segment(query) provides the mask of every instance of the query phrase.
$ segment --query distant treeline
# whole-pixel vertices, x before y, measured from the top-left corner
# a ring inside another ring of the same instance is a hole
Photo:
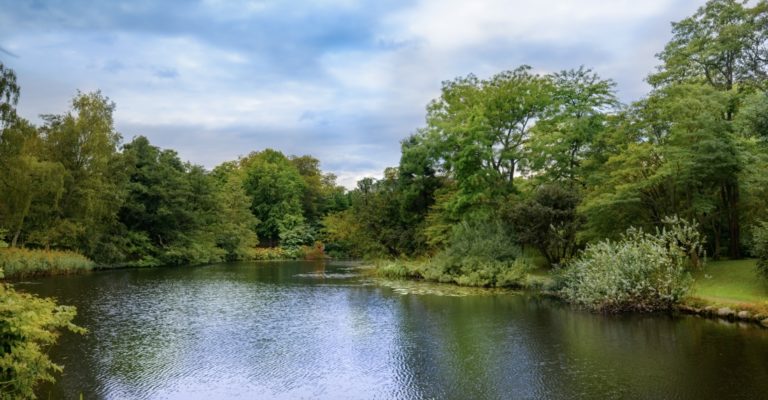
[[[44,115],[41,127],[16,116],[14,108],[19,92],[14,73],[0,65],[3,121],[0,139],[0,239],[6,246],[77,251],[102,264],[119,265],[199,264],[218,261],[280,256],[298,257],[304,246],[312,246],[320,239],[321,217],[346,209],[349,203],[345,190],[336,184],[334,175],[321,172],[318,160],[310,156],[288,157],[278,151],[267,149],[218,166],[211,171],[180,160],[175,151],[159,149],[141,135],[124,144],[113,124],[114,104],[99,92],[75,95],[68,113],[61,115]],[[281,252],[260,249],[280,245]]]

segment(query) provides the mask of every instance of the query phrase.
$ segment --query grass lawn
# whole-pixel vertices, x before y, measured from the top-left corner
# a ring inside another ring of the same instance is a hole
[[[692,296],[715,302],[735,302],[758,303],[768,303],[768,280],[758,276],[755,266],[756,259],[747,260],[723,261],[709,262],[703,271],[693,274],[696,280],[692,292]]]

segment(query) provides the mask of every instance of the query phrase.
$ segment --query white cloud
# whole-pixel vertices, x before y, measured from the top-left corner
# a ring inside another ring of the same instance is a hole
[[[458,49],[488,42],[500,38],[511,40],[572,42],[590,38],[599,38],[605,41],[611,41],[611,32],[605,32],[601,27],[616,26],[659,14],[666,10],[674,0],[646,0],[641,2],[633,0],[591,0],[569,1],[558,0],[520,1],[498,0],[473,1],[455,0],[422,0],[413,7],[389,16],[386,20],[389,30],[387,37],[397,41],[421,40],[439,51]]]

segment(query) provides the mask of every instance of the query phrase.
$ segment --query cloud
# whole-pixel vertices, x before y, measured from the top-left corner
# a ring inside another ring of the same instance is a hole
[[[38,0],[29,2],[0,0],[0,59],[16,71],[23,90],[18,112],[37,122],[36,114],[64,112],[74,92],[100,89],[117,103],[116,125],[127,138],[143,133],[158,145],[176,149],[183,158],[209,167],[255,150],[272,147],[290,154],[313,154],[349,188],[361,176],[380,176],[385,167],[398,164],[400,140],[423,125],[425,104],[439,95],[441,81],[472,73],[484,77],[526,63],[545,73],[584,65],[619,83],[619,94],[624,101],[636,100],[648,89],[643,79],[656,63],[654,56],[669,38],[669,22],[693,13],[704,0],[584,1],[544,0],[538,2],[501,0],[466,1],[456,0],[385,1],[325,0],[286,2],[255,0],[148,1]]]

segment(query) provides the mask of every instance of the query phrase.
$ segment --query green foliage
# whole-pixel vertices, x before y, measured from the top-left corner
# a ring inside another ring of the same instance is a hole
[[[533,197],[513,205],[508,213],[508,218],[515,230],[516,236],[519,243],[535,247],[546,259],[550,266],[555,266],[568,261],[574,254],[578,248],[576,235],[581,226],[582,221],[575,211],[580,199],[578,195],[571,190],[566,190],[556,185],[545,185],[535,190]]]
[[[682,84],[665,87],[627,111],[615,125],[614,153],[608,156],[600,174],[594,174],[581,209],[587,218],[587,238],[616,237],[620,231],[632,225],[650,229],[661,225],[665,216],[678,215],[697,222],[707,229],[711,254],[718,258],[722,236],[727,236],[731,256],[739,257],[739,176],[742,169],[738,140],[733,133],[733,122],[725,119],[732,94],[720,92],[706,85]]]
[[[663,63],[658,72],[649,76],[649,82],[656,86],[687,81],[703,82],[720,90],[731,90],[735,85],[765,87],[764,82],[767,70],[765,65],[766,55],[765,41],[768,30],[765,23],[768,16],[768,9],[763,1],[757,2],[752,8],[745,2],[730,0],[709,0],[705,5],[699,8],[695,14],[672,25],[673,38],[658,56]]]
[[[0,62],[0,129],[4,128],[5,126],[16,118],[15,106],[18,102],[20,90],[14,71],[4,66],[2,62]]]
[[[424,275],[425,263],[418,261],[392,260],[394,261],[386,261],[376,266],[376,271],[377,275],[384,278],[397,279],[424,279]]]
[[[239,174],[233,173],[225,177],[223,182],[219,185],[216,194],[219,211],[213,229],[217,246],[224,250],[228,260],[241,260],[249,258],[249,251],[259,243],[255,230],[260,221],[250,212],[251,200],[243,187]]]
[[[657,228],[656,237],[669,248],[675,247],[681,250],[689,260],[691,269],[700,269],[704,264],[705,246],[706,240],[701,233],[698,223],[689,221],[675,216],[670,217],[665,217],[662,221],[664,225],[661,229]]]
[[[150,265],[154,263],[175,265],[208,263],[224,260],[228,251],[217,246],[217,237],[213,230],[216,226],[222,229],[232,228],[224,218],[218,218],[222,203],[214,181],[202,168],[183,163],[174,151],[160,149],[151,145],[145,137],[137,137],[132,142],[125,145],[123,155],[128,175],[127,194],[118,214],[121,229],[132,233],[123,237],[124,241],[118,244],[123,253],[120,258],[129,264]],[[230,244],[229,250],[236,251],[237,243]],[[236,192],[230,196],[238,196]]]
[[[281,247],[283,247],[290,251],[295,251],[304,246],[310,245],[315,242],[315,233],[302,219],[292,215],[291,217],[285,218],[281,227],[279,239],[280,238]]]
[[[304,182],[302,200],[303,215],[308,224],[314,228],[319,225],[321,217],[329,213],[342,210],[347,207],[347,199],[344,195],[344,188],[336,184],[336,176],[329,173],[323,173],[320,168],[320,161],[313,157],[308,155],[298,157],[294,156],[289,157],[290,161],[296,168]]]
[[[34,237],[53,228],[60,200],[64,192],[64,179],[66,172],[61,164],[42,159],[43,141],[38,131],[25,120],[15,118],[14,122],[0,132],[0,168],[3,172],[0,176],[0,219],[11,234],[10,245],[16,247],[27,231]]]
[[[304,222],[304,217],[302,213],[302,200],[304,195],[305,185],[304,180],[295,165],[284,155],[278,151],[268,149],[261,152],[255,152],[240,160],[240,168],[243,174],[243,184],[246,192],[251,198],[252,202],[251,209],[253,213],[260,222],[257,228],[257,234],[262,243],[273,246],[279,244],[281,233],[293,228],[296,224]]]
[[[585,251],[567,267],[563,275],[563,286],[560,292],[568,301],[581,305],[596,311],[615,312],[632,310],[637,311],[652,311],[669,309],[682,300],[690,288],[692,280],[686,269],[689,261],[686,250],[678,246],[676,242],[670,241],[676,234],[654,236],[635,229],[630,229],[619,242],[607,240],[588,245]]]
[[[425,279],[443,282],[451,282],[466,286],[503,287],[520,285],[531,266],[529,262],[523,258],[520,248],[515,244],[515,240],[500,223],[491,221],[465,221],[454,226],[450,243],[446,248],[435,256],[423,273]]]
[[[255,248],[250,250],[248,259],[255,260],[265,261],[272,260],[285,260],[294,258],[292,254],[287,250],[281,247],[269,247],[265,248]]]
[[[758,258],[756,265],[758,271],[763,278],[768,279],[768,222],[763,221],[758,223],[753,227],[752,234],[752,244],[751,249],[752,255]]]
[[[552,86],[549,79],[532,73],[530,67],[522,66],[514,70],[502,72],[484,81],[472,75],[443,83],[441,96],[429,104],[427,117],[429,146],[435,154],[431,158],[437,162],[435,168],[446,171],[456,182],[458,191],[451,200],[453,209],[459,214],[476,207],[494,207],[494,200],[513,191],[515,175],[525,166],[525,144],[529,137],[535,120],[542,117],[552,100]]]
[[[84,333],[85,330],[71,323],[76,313],[75,308],[57,305],[54,300],[39,298],[28,294],[17,292],[9,285],[0,283],[0,399],[36,399],[34,392],[36,385],[41,382],[53,382],[54,378],[53,374],[62,371],[62,367],[52,362],[47,354],[47,349],[56,342],[61,330],[67,330],[77,333]]]
[[[95,265],[93,261],[82,255],[74,252],[66,251],[36,250],[13,248],[2,248],[0,251],[0,270],[4,271],[6,277],[13,278],[24,278],[33,276],[50,275],[56,275],[76,273],[93,269]]]
[[[47,161],[60,164],[65,172],[63,179],[63,191],[52,219],[54,223],[30,236],[41,246],[71,249],[77,249],[97,261],[110,261],[101,259],[100,245],[113,237],[110,229],[116,222],[118,209],[123,200],[125,176],[118,151],[121,136],[114,128],[113,115],[116,105],[99,92],[85,94],[79,92],[72,101],[70,111],[64,114],[42,116],[46,124],[40,129],[44,138],[43,155]],[[61,229],[61,223],[66,224],[66,229]]]
[[[611,113],[618,109],[619,105],[615,92],[615,82],[602,79],[590,70],[582,67],[575,70],[562,71],[548,76],[552,84],[552,99],[547,108],[545,116],[538,121],[533,129],[527,153],[530,169],[539,172],[538,178],[547,182],[562,182],[572,187],[585,185],[587,179],[596,166],[592,160],[600,157],[603,150],[602,137],[607,129],[607,123]]]
[[[401,160],[401,168],[388,168],[385,172],[383,179],[377,180],[366,178],[358,182],[357,188],[349,193],[351,206],[348,210],[327,216],[324,220],[323,238],[331,252],[343,252],[354,257],[380,258],[423,255],[431,251],[423,230],[426,224],[427,212],[434,203],[434,194],[442,184],[442,180],[438,178],[425,159],[419,136],[412,136],[403,142],[404,155]]]

